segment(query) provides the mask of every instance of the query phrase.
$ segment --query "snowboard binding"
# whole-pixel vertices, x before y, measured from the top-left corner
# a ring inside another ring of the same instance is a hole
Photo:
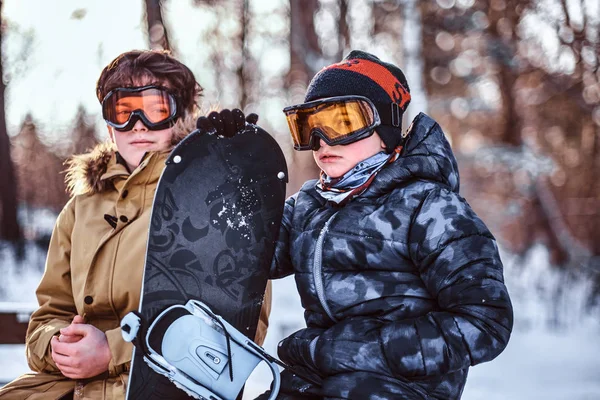
[[[279,392],[280,382],[279,370],[277,366],[280,362],[250,340],[221,317],[213,313],[207,305],[197,300],[190,300],[184,305],[174,305],[167,308],[156,317],[149,327],[145,329],[145,322],[137,312],[132,312],[126,315],[121,322],[122,335],[125,341],[131,342],[142,352],[145,362],[156,372],[165,376],[177,386],[193,397],[202,400],[235,400],[249,376],[258,364],[263,361],[267,363],[273,375],[273,383],[269,400],[274,400]]]

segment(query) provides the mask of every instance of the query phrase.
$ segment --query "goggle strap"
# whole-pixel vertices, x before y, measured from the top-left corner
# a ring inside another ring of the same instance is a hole
[[[397,103],[392,102],[389,109],[383,108],[380,110],[378,110],[379,115],[381,120],[381,124],[396,127],[400,127],[402,120],[402,111]]]
[[[401,121],[402,121],[400,109],[397,103],[393,102],[391,104],[391,116],[392,126],[396,127],[400,127],[401,125]]]

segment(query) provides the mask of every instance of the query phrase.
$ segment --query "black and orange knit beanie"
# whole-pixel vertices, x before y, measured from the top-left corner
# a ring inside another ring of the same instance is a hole
[[[401,69],[392,64],[384,62],[374,55],[358,50],[353,50],[339,63],[325,67],[311,80],[305,98],[305,102],[336,96],[357,95],[369,98],[375,106],[381,118],[381,125],[375,129],[385,144],[388,152],[392,151],[401,143],[402,135],[402,116],[411,99],[409,86]]]

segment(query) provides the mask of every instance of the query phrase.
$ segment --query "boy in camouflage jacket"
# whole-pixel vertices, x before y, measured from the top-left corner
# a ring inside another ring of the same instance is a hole
[[[343,61],[325,68],[314,77],[307,91],[305,103],[285,109],[295,148],[299,150],[312,150],[316,161],[322,171],[320,179],[306,182],[297,194],[288,199],[272,270],[273,279],[294,274],[305,312],[306,327],[280,342],[278,353],[284,361],[321,379],[320,388],[285,370],[280,398],[393,399],[460,399],[469,367],[495,358],[507,346],[513,323],[511,302],[503,280],[503,269],[494,237],[459,193],[459,178],[456,160],[440,126],[424,113],[419,114],[404,135],[400,125],[401,117],[410,100],[409,88],[401,69],[365,52],[352,51]]]

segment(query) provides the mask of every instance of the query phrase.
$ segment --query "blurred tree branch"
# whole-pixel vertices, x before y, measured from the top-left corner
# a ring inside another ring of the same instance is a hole
[[[585,1],[556,0],[551,4],[537,0],[485,0],[463,8],[457,6],[443,9],[422,2],[424,26],[424,53],[427,88],[434,107],[432,112],[452,136],[453,146],[459,150],[464,148],[477,159],[478,152],[487,147],[513,153],[515,157],[498,158],[484,171],[462,158],[468,170],[474,168],[466,186],[477,192],[473,197],[476,208],[487,219],[496,220],[492,213],[503,215],[496,230],[513,251],[525,252],[540,240],[547,245],[556,264],[571,265],[573,261],[594,260],[594,254],[600,254],[600,211],[576,210],[569,206],[579,199],[600,199],[600,185],[595,177],[600,175],[599,149],[600,133],[600,106],[600,92],[597,51],[600,40],[596,32],[600,16],[595,16],[586,11]],[[551,160],[554,168],[542,173],[534,169],[517,167],[512,164],[528,151]],[[479,81],[496,88],[499,98],[498,109],[477,107],[481,100],[475,86]],[[503,204],[503,208],[484,206],[491,198]],[[559,48],[554,52],[547,51],[547,45],[555,40]],[[468,98],[468,102],[456,103],[456,97]],[[581,10],[583,16],[575,18],[570,14]],[[451,108],[460,103],[466,110]],[[548,29],[557,36],[548,36]]]

